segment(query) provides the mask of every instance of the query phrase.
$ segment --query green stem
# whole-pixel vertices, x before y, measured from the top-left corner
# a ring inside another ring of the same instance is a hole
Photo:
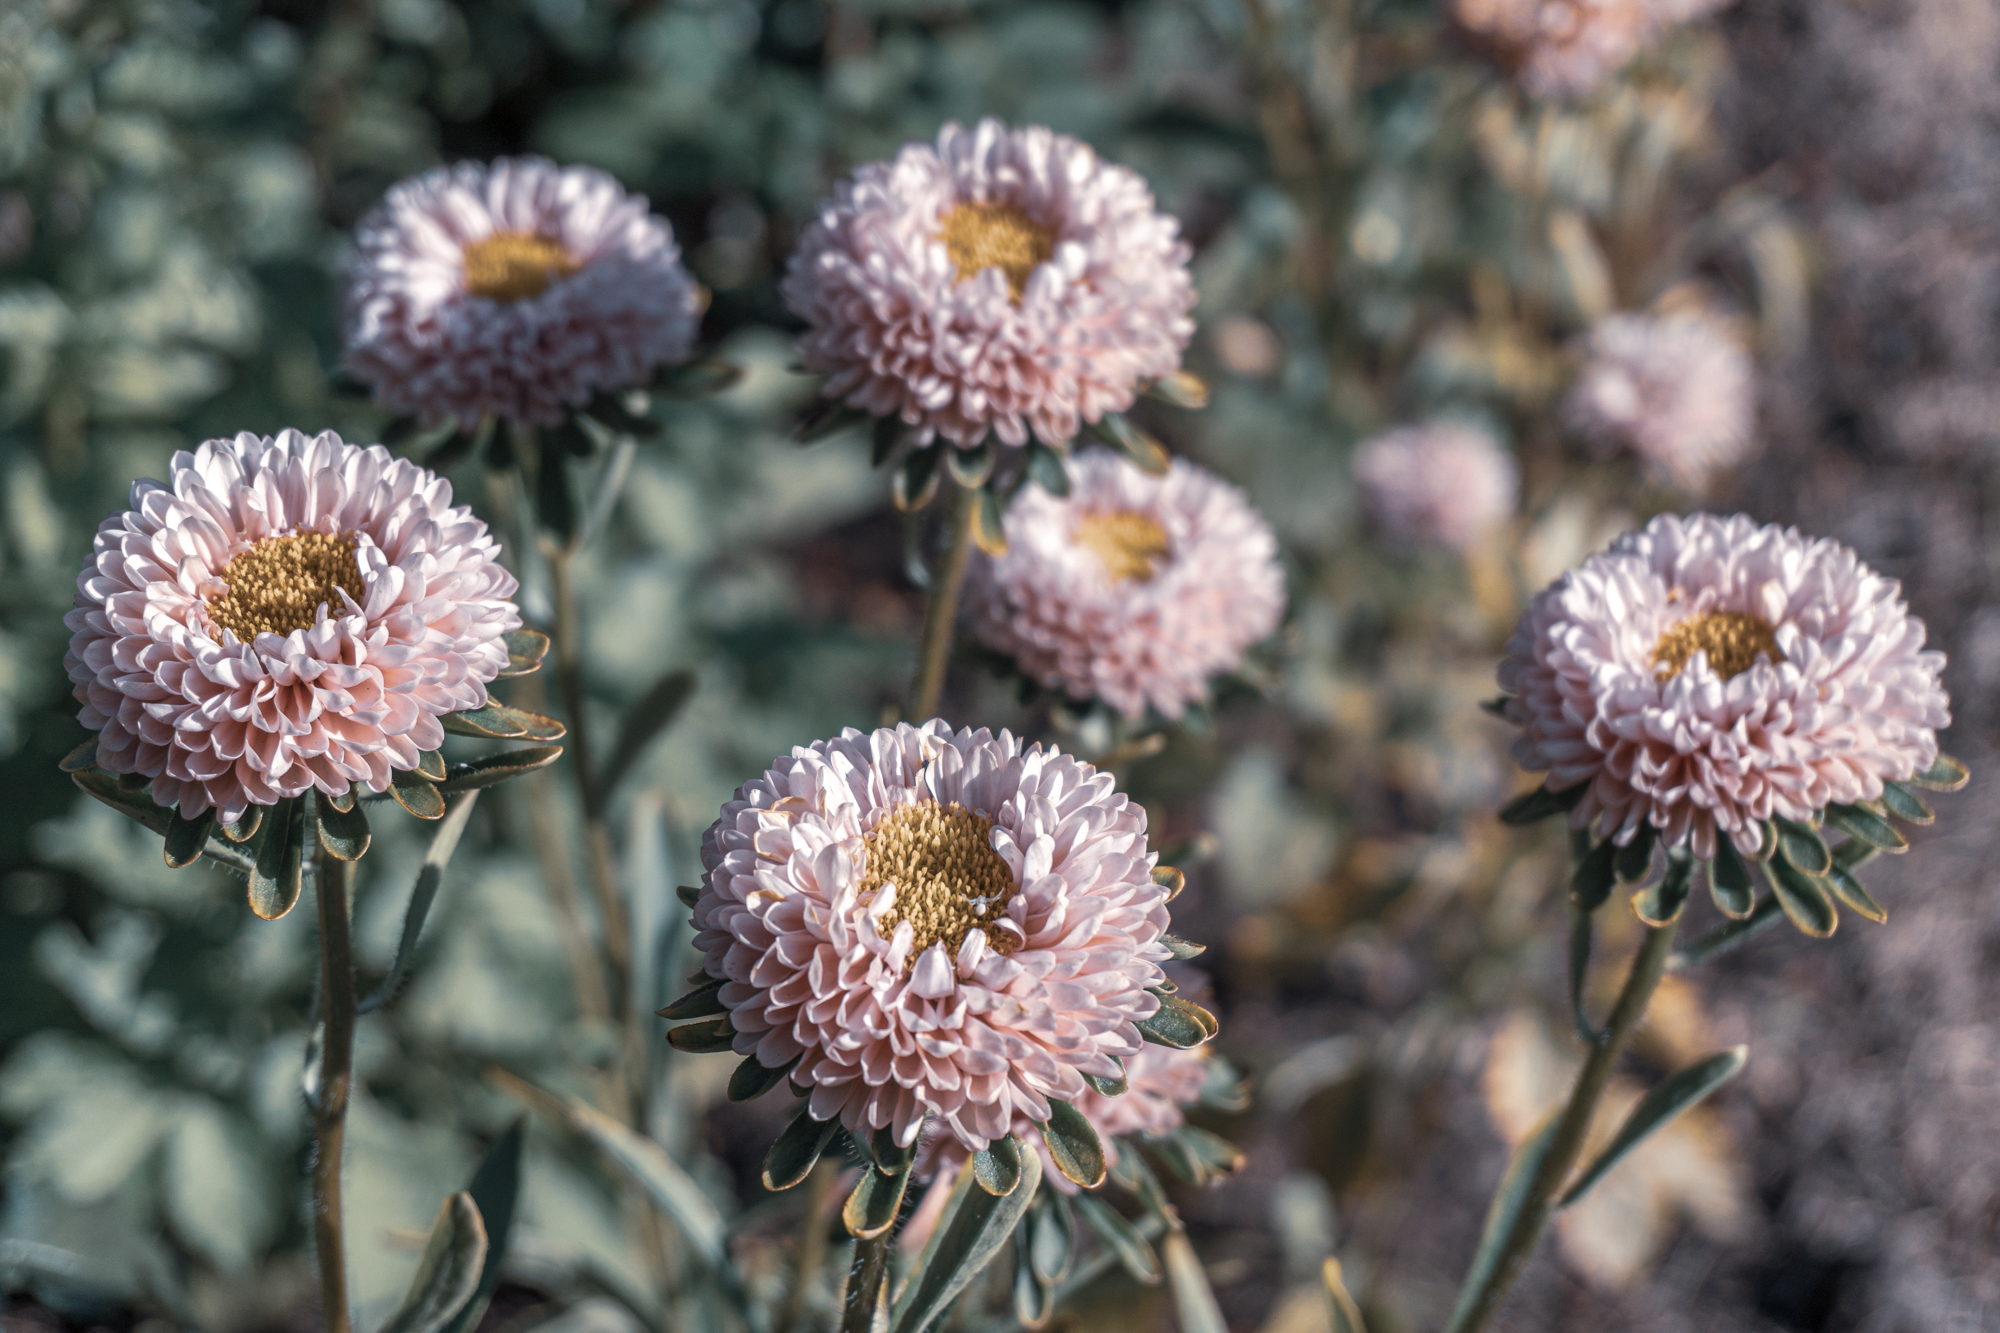
[[[1548,1150],[1530,1184],[1527,1195],[1502,1246],[1499,1257],[1464,1319],[1455,1325],[1455,1333],[1479,1333],[1498,1310],[1507,1293],[1534,1252],[1553,1215],[1558,1194],[1581,1153],[1593,1116],[1620,1058],[1637,1027],[1671,955],[1676,922],[1663,927],[1649,928],[1607,1024],[1593,1046],[1573,1089]]]
[[[341,1178],[345,1117],[349,1100],[356,1003],[347,896],[346,863],[318,850],[315,879],[321,949],[324,1024],[316,1122],[316,1148],[312,1176],[315,1240],[327,1333],[350,1333],[343,1236]]]
[[[886,1275],[891,1243],[890,1232],[886,1230],[877,1236],[857,1240],[843,1302],[840,1333],[872,1333]]]
[[[809,1322],[811,1294],[826,1256],[828,1231],[823,1211],[838,1172],[831,1162],[821,1161],[809,1176],[803,1228],[796,1268],[782,1313],[776,1324],[777,1333],[786,1333],[805,1328]]]
[[[961,589],[969,559],[973,525],[980,500],[980,491],[956,487],[950,542],[940,562],[933,571],[921,641],[918,669],[910,690],[908,720],[919,725],[936,714],[946,677]]]

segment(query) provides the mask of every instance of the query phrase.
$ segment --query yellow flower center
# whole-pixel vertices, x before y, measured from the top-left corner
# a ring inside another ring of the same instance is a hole
[[[220,574],[227,592],[207,605],[215,625],[232,631],[247,644],[260,632],[285,633],[314,626],[319,606],[326,604],[333,615],[342,607],[335,589],[343,589],[359,604],[364,591],[352,541],[329,533],[266,537],[231,559]]]
[[[559,241],[525,232],[498,232],[465,246],[462,255],[466,291],[472,295],[508,303],[539,296],[554,280],[574,274],[582,265]]]
[[[1083,516],[1074,526],[1072,540],[1098,557],[1113,580],[1119,582],[1143,582],[1152,579],[1158,571],[1157,564],[1169,554],[1170,544],[1166,530],[1152,517],[1133,511],[1110,511]]]
[[[1052,256],[1055,237],[1053,229],[1038,225],[1024,212],[1006,204],[970,203],[957,205],[948,213],[938,234],[957,270],[957,281],[963,283],[988,268],[999,268],[1006,277],[1014,299],[1018,302],[1034,269]]]
[[[1661,637],[1652,654],[1656,678],[1665,681],[1681,673],[1696,651],[1704,651],[1711,668],[1726,681],[1751,667],[1762,653],[1774,664],[1786,660],[1776,641],[1774,627],[1757,615],[1742,612],[1714,611],[1687,618],[1668,629]]]
[[[896,886],[895,902],[877,924],[884,938],[892,937],[900,922],[909,921],[914,933],[910,964],[930,946],[942,941],[954,958],[971,928],[983,928],[1001,917],[1017,886],[1009,866],[990,846],[991,820],[953,804],[922,803],[895,810],[865,837],[865,870],[860,889],[864,901],[872,901],[873,892],[889,882]],[[1020,942],[1010,931],[986,930],[989,946],[1001,953],[1011,952]]]

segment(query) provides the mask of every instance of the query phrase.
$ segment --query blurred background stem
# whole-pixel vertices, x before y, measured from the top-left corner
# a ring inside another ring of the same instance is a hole
[[[954,638],[955,621],[968,560],[973,526],[980,501],[978,489],[954,487],[954,501],[948,545],[932,574],[920,644],[919,663],[910,691],[908,721],[920,725],[936,714],[945,681]],[[934,447],[950,447],[942,442]]]
[[[341,1175],[345,1120],[349,1096],[356,1009],[347,889],[347,865],[321,847],[316,850],[315,882],[321,951],[324,1027],[316,1119],[316,1147],[312,1178],[315,1240],[327,1333],[350,1333],[343,1235]]]

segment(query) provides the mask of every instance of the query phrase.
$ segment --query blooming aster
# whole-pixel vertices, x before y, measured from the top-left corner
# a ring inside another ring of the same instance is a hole
[[[1009,445],[1068,442],[1085,423],[1130,407],[1137,384],[1174,374],[1194,326],[1188,315],[1196,299],[1176,221],[1156,211],[1151,193],[1135,171],[1102,162],[1088,145],[1041,127],[1012,130],[989,118],[971,130],[948,122],[934,144],[908,143],[893,161],[865,165],[838,187],[803,234],[782,286],[786,302],[810,326],[801,343],[806,369],[829,376],[824,393],[878,417],[899,416],[922,446],[939,436],[968,449],[992,433]]]
[[[1379,528],[1394,540],[1413,543],[1435,542],[1464,552],[1512,514],[1519,489],[1518,472],[1511,456],[1485,432],[1463,424],[1441,422],[1395,429],[1365,442],[1356,450],[1352,467],[1367,507]]]
[[[1702,490],[1712,472],[1739,462],[1750,446],[1755,425],[1754,376],[1751,360],[1721,317],[1697,309],[1654,316],[1618,314],[1600,321],[1590,334],[1587,363],[1563,404],[1564,418],[1604,453],[1625,448],[1692,491]]]
[[[992,648],[1012,656],[1027,675],[1080,699],[1098,697],[1127,718],[1138,718],[1150,706],[1172,719],[1205,695],[1210,677],[1239,666],[1244,649],[1273,632],[1285,607],[1285,581],[1273,533],[1240,490],[1191,463],[1176,459],[1164,476],[1152,477],[1107,451],[1089,451],[1070,462],[1071,493],[1065,500],[1033,486],[1019,492],[1004,517],[1005,555],[979,558],[968,583],[968,601],[974,632]]]
[[[386,408],[434,423],[451,417],[467,425],[490,413],[519,424],[553,425],[597,394],[644,383],[658,367],[687,359],[701,310],[696,286],[681,262],[670,226],[602,171],[524,157],[438,168],[395,186],[359,225],[345,300],[346,365]]]
[[[85,727],[98,731],[97,766],[151,778],[153,799],[191,818],[213,809],[226,821],[312,788],[339,797],[356,782],[378,793],[443,741],[439,715],[485,705],[487,685],[508,663],[502,636],[522,624],[510,597],[517,587],[484,523],[452,502],[449,482],[375,445],[357,448],[330,432],[310,438],[290,429],[270,438],[245,433],[175,454],[168,483],[140,480],[131,489],[131,509],[104,520],[80,575],[66,664]]]
[[[1645,47],[1670,28],[1720,9],[1728,0],[1453,0],[1452,15],[1466,35],[1490,52],[1529,96],[1547,99],[1575,99],[1587,96],[1627,65]]]
[[[1156,1013],[1165,960],[1166,892],[1152,879],[1144,812],[1091,765],[1000,732],[958,730],[936,720],[801,746],[740,789],[702,839],[703,885],[694,909],[696,941],[735,1031],[734,1050],[774,1070],[796,1060],[789,1079],[809,1092],[808,1113],[861,1134],[887,1127],[900,1147],[915,1143],[928,1113],[973,1151],[1008,1133],[1016,1121],[1047,1122],[1052,1099],[1074,1102],[1086,1092],[1083,1073],[1111,1079],[1142,1046],[1137,1024]]]
[[[1551,793],[1585,787],[1569,821],[1627,844],[1645,822],[1670,846],[1689,845],[1696,857],[1709,858],[1723,833],[1744,853],[1757,855],[1766,818],[1809,820],[1829,805],[1881,799],[1884,781],[1904,781],[1928,769],[1938,758],[1937,730],[1949,725],[1948,698],[1939,681],[1945,655],[1924,649],[1925,628],[1906,608],[1898,583],[1872,572],[1848,547],[1747,518],[1667,515],[1620,539],[1535,597],[1516,628],[1499,674],[1507,717],[1523,726],[1512,751],[1526,769],[1545,771]]]

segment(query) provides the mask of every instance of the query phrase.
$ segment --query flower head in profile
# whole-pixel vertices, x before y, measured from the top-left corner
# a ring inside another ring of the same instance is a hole
[[[1436,543],[1461,551],[1468,550],[1513,514],[1520,480],[1512,457],[1484,431],[1458,423],[1440,422],[1395,429],[1365,442],[1356,451],[1352,467],[1368,511],[1379,529],[1392,540],[1408,543]]]
[[[521,425],[553,425],[597,394],[646,383],[658,367],[686,360],[696,331],[701,302],[668,225],[601,171],[526,157],[440,167],[396,186],[360,223],[345,299],[345,363],[384,407],[434,423],[451,417],[468,426],[488,413]]]
[[[694,909],[696,941],[735,1032],[734,1049],[772,1070],[792,1066],[790,1081],[809,1092],[808,1113],[864,1136],[886,1128],[900,1146],[914,1145],[928,1115],[970,1150],[982,1149],[1020,1122],[1046,1123],[1052,1099],[1073,1102],[1085,1094],[1084,1073],[1108,1079],[1141,1050],[1139,1024],[1157,1012],[1167,895],[1153,877],[1144,813],[1089,764],[999,732],[958,730],[933,720],[801,746],[738,791],[702,839],[703,885]]]
[[[1601,452],[1629,451],[1648,466],[1699,493],[1713,472],[1738,463],[1750,447],[1755,427],[1754,372],[1750,358],[1723,318],[1697,308],[1656,315],[1613,315],[1599,322],[1589,337],[1586,364],[1562,406],[1565,419]]]
[[[1127,718],[1139,718],[1149,706],[1174,719],[1207,693],[1210,677],[1239,666],[1244,650],[1275,630],[1285,606],[1285,579],[1273,533],[1241,491],[1193,464],[1176,459],[1164,476],[1150,476],[1108,451],[1088,451],[1070,462],[1071,495],[1060,499],[1037,487],[1023,488],[1005,515],[1006,554],[979,558],[968,584],[972,628],[985,644],[1014,658],[1026,675],[1079,699],[1098,698]]]
[[[522,624],[510,597],[517,587],[484,523],[451,502],[450,483],[376,445],[357,448],[330,432],[310,438],[289,429],[270,439],[246,433],[174,455],[168,482],[136,482],[129,510],[104,520],[79,579],[66,664],[85,726],[98,732],[97,766],[151,778],[153,799],[191,818],[213,809],[226,821],[310,789],[340,797],[356,783],[378,793],[443,741],[439,715],[485,705],[488,684],[509,662],[502,636]]]
[[[892,161],[867,164],[840,185],[802,236],[782,286],[787,304],[809,327],[801,342],[806,369],[829,376],[824,393],[878,417],[900,417],[921,446],[938,437],[971,448],[991,433],[1008,445],[1067,442],[1087,423],[1129,407],[1137,385],[1174,374],[1193,331],[1189,250],[1135,171],[1101,161],[1088,145],[1044,128],[1010,129],[990,118],[971,129],[947,123],[934,144],[910,143]]]
[[[1724,837],[1747,856],[1763,851],[1762,820],[1815,821],[1827,808],[1881,800],[1885,785],[1925,774],[1939,758],[1936,732],[1950,723],[1940,652],[1926,650],[1924,624],[1910,614],[1896,582],[1876,574],[1841,544],[1733,517],[1663,515],[1584,562],[1534,599],[1508,644],[1500,675],[1507,717],[1522,726],[1513,753],[1525,768],[1544,772],[1549,793],[1580,792],[1569,823],[1626,844],[1646,826],[1665,844],[1708,859]]]
[[[1452,0],[1452,16],[1466,36],[1489,53],[1531,98],[1566,100],[1586,97],[1623,69],[1645,48],[1670,28],[1720,9],[1728,0]]]

